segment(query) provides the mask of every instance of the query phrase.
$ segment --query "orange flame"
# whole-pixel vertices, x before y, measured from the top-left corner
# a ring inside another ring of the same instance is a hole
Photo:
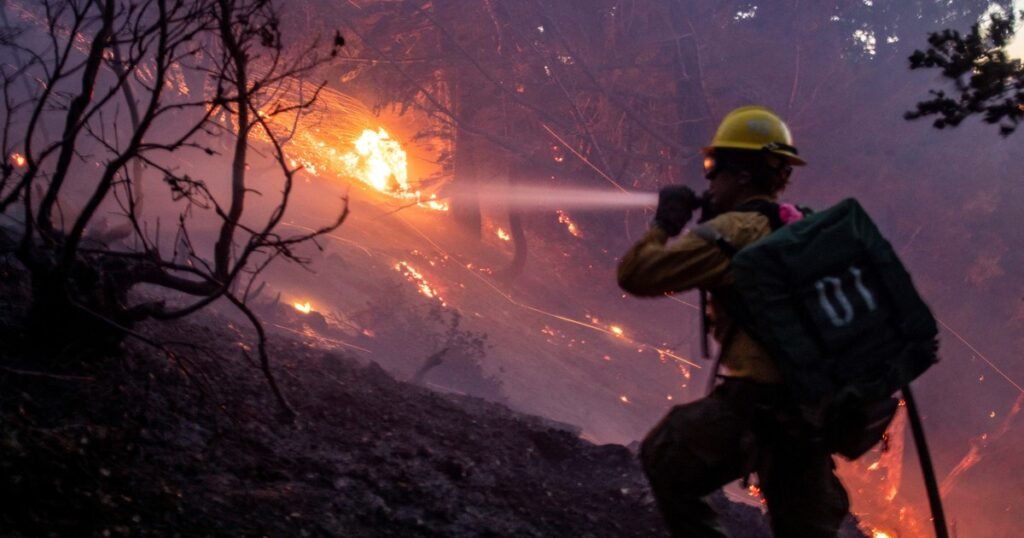
[[[511,238],[508,233],[503,230],[503,229],[499,227],[496,232],[498,238],[504,241],[509,241],[512,239]]]
[[[449,205],[447,202],[437,201],[436,195],[432,195],[429,199],[420,201],[418,205],[421,207],[425,207],[431,209],[439,211],[449,211]]]
[[[289,105],[302,101],[301,87],[296,84],[289,84],[279,92],[277,98],[258,112],[264,129],[256,129],[253,134],[260,140],[269,140],[268,127],[279,138],[288,137],[287,162],[291,168],[303,170],[309,174],[330,180],[339,179],[363,183],[374,190],[399,200],[437,211],[448,211],[447,205],[428,192],[421,192],[415,181],[410,178],[409,157],[403,145],[379,124],[379,118],[356,98],[325,88],[319,94],[317,106],[302,113],[300,117],[281,111],[289,109]]]
[[[947,495],[951,492],[954,485],[961,475],[978,463],[983,459],[982,450],[999,439],[1009,431],[1013,423],[1014,418],[1024,407],[1024,391],[1018,396],[1010,410],[1003,419],[999,429],[990,437],[987,432],[970,440],[970,446],[968,452],[944,479],[940,485],[940,491],[943,496]],[[994,411],[990,414],[990,418],[994,418]]]
[[[854,461],[837,460],[840,476],[844,484],[852,494],[851,512],[859,518],[862,531],[869,536],[876,537],[885,536],[889,538],[906,537],[924,537],[930,535],[925,529],[927,521],[902,495],[904,456],[908,421],[904,405],[901,401],[901,407],[889,426],[881,443],[859,459]]]
[[[402,261],[394,266],[396,271],[400,272],[411,282],[416,284],[418,292],[428,298],[435,299],[441,302],[442,306],[447,306],[447,304],[441,296],[439,291],[428,283],[424,276],[407,262]]]
[[[384,128],[380,127],[375,131],[371,129],[364,129],[361,135],[353,142],[354,150],[343,154],[338,157],[343,166],[345,173],[369,185],[379,191],[398,198],[416,200],[418,206],[439,211],[449,211],[449,204],[438,200],[435,193],[425,200],[421,192],[412,190],[408,177],[408,159],[407,154],[398,141],[392,138]],[[315,174],[316,168],[303,162],[303,167]]]
[[[27,161],[24,155],[15,152],[10,155],[10,160],[12,164],[16,167],[24,167]]]
[[[350,173],[356,178],[383,192],[398,194],[409,193],[407,155],[397,140],[392,139],[382,127],[377,130],[365,129],[353,143],[355,150],[341,156],[342,161]]]
[[[313,310],[311,305],[309,301],[302,303],[297,302],[293,303],[293,307],[298,311],[304,314],[308,314]]]

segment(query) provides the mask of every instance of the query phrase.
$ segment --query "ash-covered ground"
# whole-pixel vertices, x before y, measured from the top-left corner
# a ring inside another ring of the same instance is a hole
[[[292,423],[283,419],[259,370],[244,359],[241,342],[249,336],[231,320],[207,312],[184,322],[144,324],[138,335],[165,345],[161,350],[132,337],[115,352],[100,356],[87,349],[46,350],[45,343],[26,338],[20,327],[25,296],[8,269],[0,298],[0,475],[0,536],[152,536],[249,535],[272,536],[656,536],[665,534],[633,452],[621,445],[595,445],[580,439],[574,427],[519,413],[476,398],[442,393],[395,380],[379,366],[276,336],[273,341],[274,372],[299,415]],[[722,495],[717,501],[734,536],[768,536],[766,522],[758,509],[730,502]]]

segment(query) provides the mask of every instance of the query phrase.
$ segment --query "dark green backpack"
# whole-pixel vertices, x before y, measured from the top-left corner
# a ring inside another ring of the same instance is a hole
[[[937,324],[893,249],[857,201],[848,198],[830,208],[781,227],[764,238],[736,251],[732,259],[736,294],[741,302],[739,320],[775,359],[797,403],[805,405],[852,400],[866,402],[885,400],[937,361]]]

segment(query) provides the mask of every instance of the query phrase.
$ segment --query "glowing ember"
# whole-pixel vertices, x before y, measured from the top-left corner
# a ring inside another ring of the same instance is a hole
[[[569,215],[562,210],[557,210],[558,222],[565,225],[570,234],[576,237],[582,237],[582,233],[579,228],[575,223],[569,216]]]
[[[12,153],[10,157],[10,162],[15,166],[19,168],[25,166],[26,162],[26,158],[20,153]]]
[[[552,145],[551,148],[552,153],[552,157],[554,161],[560,163],[565,160],[565,156],[563,150],[560,146],[556,145]]]
[[[627,396],[621,394],[620,399],[623,403],[630,403],[630,402]]]
[[[317,175],[318,170],[314,164],[305,159],[299,158],[300,159],[291,158],[290,161],[290,166],[294,168],[299,167],[303,169],[308,173],[312,175]]]
[[[895,536],[887,532],[873,528],[872,533],[872,538],[895,538]]]
[[[756,484],[750,484],[747,489],[748,496],[756,497],[760,497],[761,493],[761,488]]]
[[[431,195],[430,199],[421,201],[417,204],[421,207],[425,207],[431,209],[439,211],[449,211],[449,204],[446,202],[442,202],[437,200],[435,195]]]
[[[297,302],[293,303],[293,307],[298,311],[304,314],[309,314],[312,310],[312,305],[308,301],[304,303]]]
[[[508,233],[503,230],[503,229],[499,227],[496,232],[498,238],[504,241],[509,241],[512,239],[511,238]]]
[[[443,306],[447,306],[445,302],[441,297],[439,291],[431,286],[426,280],[424,276],[407,262],[403,261],[395,265],[395,270],[402,273],[408,280],[416,285],[419,293],[426,297],[440,301]]]
[[[606,324],[597,317],[588,313],[584,317],[589,320],[591,324],[590,326],[604,332],[610,333],[616,337],[625,339],[625,331],[621,326],[610,324]],[[637,350],[641,353],[646,346],[642,346]]]

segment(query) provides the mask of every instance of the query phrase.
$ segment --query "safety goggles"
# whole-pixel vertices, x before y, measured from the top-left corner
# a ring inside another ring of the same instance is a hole
[[[725,170],[734,170],[738,168],[738,166],[734,164],[729,164],[717,159],[712,155],[706,155],[704,158],[704,175],[707,180],[713,180],[720,173]]]
[[[704,157],[703,163],[705,178],[712,181],[720,172],[727,170],[734,170],[743,168],[739,164],[724,162],[713,154],[709,154]],[[772,153],[776,153],[780,151],[788,152],[794,155],[798,154],[796,148],[790,145],[776,142],[772,142],[762,147],[762,151]],[[777,168],[782,169],[792,169],[789,164],[784,162]]]

